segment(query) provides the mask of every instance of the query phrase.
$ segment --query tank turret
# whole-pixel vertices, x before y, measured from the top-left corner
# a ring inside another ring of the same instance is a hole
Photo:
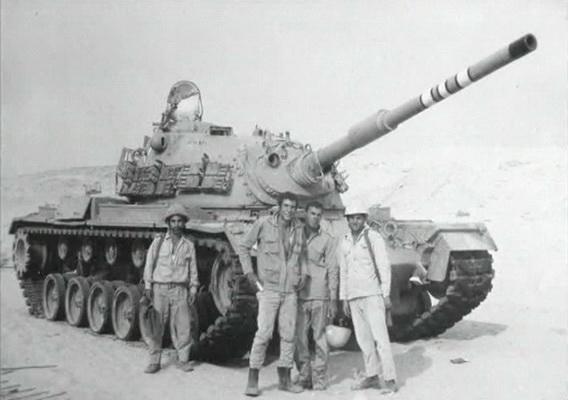
[[[416,97],[391,110],[380,110],[353,126],[345,136],[315,151],[309,146],[293,140],[288,132],[277,134],[257,128],[250,137],[237,137],[230,128],[202,121],[201,93],[192,81],[180,81],[171,88],[161,122],[156,123],[153,137],[146,140],[143,148],[123,151],[117,172],[118,182],[117,192],[137,203],[154,202],[158,199],[190,201],[193,206],[206,210],[212,215],[220,217],[218,209],[263,209],[276,203],[279,195],[284,192],[293,192],[301,199],[318,199],[329,209],[342,210],[343,206],[339,194],[348,189],[343,177],[336,169],[335,162],[357,149],[368,144],[395,129],[401,123],[502,67],[534,50],[537,46],[536,37],[528,34]],[[189,112],[180,113],[180,104],[193,99],[195,104]]]

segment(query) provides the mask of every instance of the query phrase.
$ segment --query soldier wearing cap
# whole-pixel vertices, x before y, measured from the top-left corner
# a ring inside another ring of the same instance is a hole
[[[340,298],[343,302],[343,309],[346,316],[351,316],[358,345],[361,349],[365,367],[366,377],[352,386],[352,390],[359,390],[373,387],[380,388],[383,394],[391,393],[397,390],[395,367],[386,322],[387,311],[391,306],[390,298],[391,272],[385,244],[380,234],[370,229],[367,223],[367,209],[359,205],[353,205],[344,210],[350,230],[341,240],[338,246],[337,256],[340,269]],[[385,385],[381,389],[380,380],[381,370]]]
[[[173,204],[168,208],[165,219],[168,228],[166,233],[157,236],[152,243],[148,251],[144,272],[144,282],[145,288],[142,302],[153,305],[155,311],[159,314],[161,322],[158,326],[158,331],[148,341],[150,360],[144,372],[153,373],[159,371],[160,365],[162,341],[165,324],[170,320],[170,332],[173,344],[178,354],[178,367],[187,372],[192,371],[193,367],[189,360],[191,340],[191,332],[190,307],[194,301],[199,285],[194,244],[182,234],[189,217],[184,207],[179,204]]]

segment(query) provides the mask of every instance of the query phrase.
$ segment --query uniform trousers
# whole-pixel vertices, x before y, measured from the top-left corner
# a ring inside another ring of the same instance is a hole
[[[396,375],[394,362],[385,317],[385,305],[382,297],[378,295],[373,295],[349,300],[349,304],[357,342],[362,352],[367,377],[371,377],[375,375],[381,376],[381,365],[383,380],[396,380]]]
[[[319,381],[325,385],[327,372],[329,353],[328,343],[325,334],[325,329],[328,319],[329,300],[306,300],[298,299],[298,313],[296,323],[296,342],[295,361],[301,380],[306,381]],[[312,329],[313,338],[315,346],[313,357],[313,362],[309,347],[309,329]]]
[[[258,302],[259,306],[257,320],[257,331],[255,335],[250,353],[250,357],[249,362],[250,368],[260,369],[264,362],[267,348],[273,334],[274,324],[278,318],[278,330],[280,338],[280,356],[278,364],[279,367],[291,368],[293,365],[295,328],[297,311],[297,297],[296,293],[282,293],[272,290],[266,289],[257,293]]]
[[[160,316],[161,323],[157,327],[158,332],[152,335],[148,342],[150,357],[150,363],[160,363],[164,329],[169,319],[170,325],[170,334],[174,347],[177,351],[179,362],[188,362],[190,353],[190,348],[192,340],[191,335],[191,311],[188,302],[188,290],[187,285],[167,283],[155,283],[152,285],[153,293],[153,307]]]

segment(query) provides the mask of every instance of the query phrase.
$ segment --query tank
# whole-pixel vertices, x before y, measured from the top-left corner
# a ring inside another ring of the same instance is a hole
[[[243,275],[236,250],[238,243],[254,221],[275,211],[278,196],[285,191],[295,193],[300,200],[300,207],[315,198],[325,206],[323,227],[337,236],[346,231],[341,194],[348,189],[345,176],[337,170],[337,160],[394,130],[402,123],[498,69],[536,49],[536,38],[529,33],[420,95],[390,110],[380,110],[353,126],[345,136],[317,150],[292,138],[288,132],[278,134],[256,127],[250,136],[236,136],[231,127],[202,121],[203,109],[199,88],[190,81],[177,82],[171,89],[160,122],[154,124],[152,136],[145,136],[141,148],[122,148],[116,171],[116,196],[103,196],[94,187],[80,198],[62,198],[58,205],[41,207],[37,212],[13,220],[9,231],[14,235],[13,254],[14,265],[30,314],[52,320],[65,319],[73,326],[88,326],[96,333],[111,333],[124,340],[137,340],[140,336],[140,314],[141,278],[147,250],[154,236],[166,228],[162,216],[172,201],[187,206],[191,218],[185,231],[196,247],[200,287],[197,298],[197,322],[191,357],[214,362],[241,356],[249,350],[256,328],[257,301],[252,288]],[[385,238],[392,267],[392,326],[389,331],[393,340],[405,341],[438,335],[448,329],[482,302],[491,290],[494,273],[492,254],[498,248],[482,223],[439,224],[432,221],[410,221],[394,219],[387,208],[371,207],[368,223]]]

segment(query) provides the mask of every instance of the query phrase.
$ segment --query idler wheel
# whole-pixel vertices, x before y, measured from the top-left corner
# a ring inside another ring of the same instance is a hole
[[[70,279],[67,288],[65,298],[65,303],[66,319],[70,325],[79,327],[87,325],[87,302],[89,294],[90,284],[86,278],[79,276]]]
[[[112,323],[111,318],[111,312],[115,285],[108,281],[98,281],[93,284],[89,292],[87,308],[87,314],[89,326],[92,331],[100,334],[110,332]]]
[[[140,334],[138,321],[139,305],[141,294],[137,286],[131,285],[123,284],[119,286],[114,294],[112,304],[112,312],[111,316],[113,329],[117,338],[128,341],[138,339]]]
[[[65,297],[66,293],[65,286],[65,280],[62,274],[56,273],[53,274],[49,274],[44,281],[42,299],[45,316],[48,320],[60,320],[64,318],[65,312]]]
[[[31,238],[29,234],[21,230],[17,230],[13,244],[13,257],[14,265],[18,278],[22,279],[31,275],[39,273],[44,270],[47,264],[48,256],[47,246],[43,241]]]

